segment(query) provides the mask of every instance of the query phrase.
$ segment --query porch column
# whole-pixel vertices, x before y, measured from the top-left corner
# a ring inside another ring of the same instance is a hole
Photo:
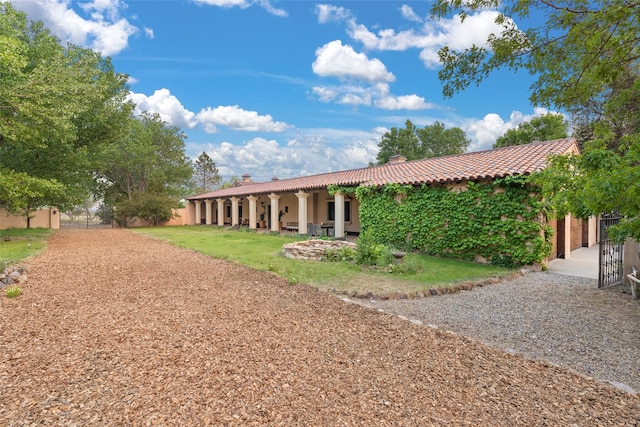
[[[194,200],[195,206],[195,223],[196,225],[200,225],[201,223],[201,202],[200,200],[196,200],[195,202]]]
[[[344,222],[345,200],[343,192],[338,192],[334,194],[335,202],[335,225],[334,223],[335,237],[337,239],[343,239],[344,235],[345,227]]]
[[[282,197],[274,193],[267,195],[271,201],[271,232],[279,232],[279,199]]]
[[[307,226],[308,222],[307,208],[308,202],[308,198],[311,195],[302,191],[295,193],[298,199],[298,234],[308,234]]]
[[[234,197],[230,198],[230,199],[232,203],[232,209],[231,207],[232,215],[232,220],[231,225],[234,226],[238,226],[239,224],[239,211],[238,213],[239,202],[240,198]]]
[[[224,203],[225,199],[221,198],[217,198],[219,199],[216,199],[217,203],[217,225],[221,227],[225,226],[224,225]]]
[[[206,198],[205,203],[205,213],[206,211],[205,220],[205,224],[207,225],[211,225],[212,223],[212,200]]]
[[[252,229],[256,229],[257,213],[256,214],[257,203],[258,197],[252,195],[247,197],[247,199],[249,202],[249,228]]]

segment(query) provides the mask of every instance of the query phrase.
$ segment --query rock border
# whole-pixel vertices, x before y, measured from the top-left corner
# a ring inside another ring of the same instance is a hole
[[[28,272],[26,268],[21,266],[12,265],[5,268],[0,275],[0,289],[4,289],[8,286],[14,285],[25,284],[28,280]]]

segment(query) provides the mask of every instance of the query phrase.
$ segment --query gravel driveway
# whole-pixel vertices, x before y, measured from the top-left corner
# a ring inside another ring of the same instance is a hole
[[[620,286],[602,290],[597,289],[597,280],[540,272],[497,284],[474,289],[470,291],[417,300],[367,301],[366,305],[397,314],[470,337],[512,353],[522,354],[529,358],[551,362],[630,391],[640,391],[640,305]]]
[[[52,238],[46,251],[29,263],[30,279],[22,296],[12,299],[0,298],[0,425],[14,426],[31,425],[301,425],[640,425],[640,397],[544,362],[532,361],[464,337],[404,321],[397,316],[346,302],[304,285],[291,286],[273,275],[213,259],[123,230],[91,231],[60,231]],[[425,300],[444,303],[447,299],[439,297]]]

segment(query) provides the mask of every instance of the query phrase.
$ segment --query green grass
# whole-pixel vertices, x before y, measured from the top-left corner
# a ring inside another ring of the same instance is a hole
[[[403,259],[405,263],[412,266],[414,272],[402,274],[396,273],[392,274],[368,269],[346,262],[326,262],[294,260],[281,255],[282,245],[302,239],[297,237],[262,234],[209,227],[163,227],[135,229],[136,232],[165,240],[177,246],[191,249],[206,255],[231,261],[259,270],[271,271],[292,283],[305,283],[321,288],[355,292],[381,294],[398,292],[411,294],[437,287],[442,287],[466,281],[503,276],[514,272],[509,269],[463,261],[410,254]]]
[[[10,263],[18,263],[26,258],[37,254],[45,248],[47,240],[52,234],[54,230],[40,228],[34,229],[16,229],[0,230],[0,265],[8,262],[5,260],[10,260]]]

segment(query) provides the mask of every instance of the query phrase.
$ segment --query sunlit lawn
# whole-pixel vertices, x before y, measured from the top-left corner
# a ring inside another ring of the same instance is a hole
[[[10,263],[17,263],[30,256],[36,255],[45,248],[47,240],[54,231],[49,229],[39,228],[34,229],[16,229],[0,230],[0,261],[5,261],[10,260]]]
[[[437,287],[442,287],[466,281],[508,275],[512,270],[469,262],[411,254],[407,255],[404,262],[414,267],[415,272],[400,274],[375,271],[347,262],[326,262],[294,260],[281,255],[282,245],[301,239],[300,237],[274,235],[209,227],[186,226],[184,227],[164,227],[135,229],[136,232],[166,240],[174,245],[191,249],[206,255],[231,261],[259,270],[271,271],[285,278],[291,283],[305,283],[321,288],[377,294],[397,292],[409,294]]]

